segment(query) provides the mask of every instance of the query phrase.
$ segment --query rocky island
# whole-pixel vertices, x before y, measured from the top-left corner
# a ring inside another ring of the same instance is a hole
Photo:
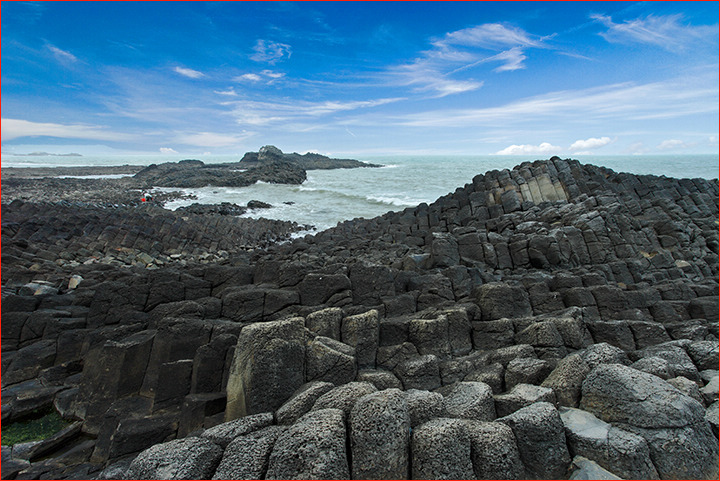
[[[15,424],[51,412],[67,421],[67,426],[42,440],[3,446],[2,478],[8,479],[718,479],[718,181],[632,175],[556,157],[482,174],[437,201],[370,219],[354,219],[318,234],[280,243],[300,226],[204,211],[179,213],[136,202],[83,203],[48,194],[35,200],[26,194],[36,180],[2,178],[2,434]],[[282,161],[271,148],[248,156],[237,165],[261,163],[266,151],[272,162]],[[128,186],[164,169],[155,167],[126,181]],[[60,187],[77,188],[72,179],[50,179]],[[167,168],[205,169],[192,162]]]

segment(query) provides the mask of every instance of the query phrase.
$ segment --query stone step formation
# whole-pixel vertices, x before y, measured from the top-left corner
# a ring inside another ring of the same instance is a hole
[[[2,374],[2,424],[21,420],[37,410],[53,409],[76,424],[62,435],[62,451],[56,439],[3,448],[3,478],[194,479],[584,479],[709,479],[718,477],[718,181],[631,175],[556,157],[474,177],[472,182],[433,202],[371,219],[355,219],[314,235],[278,244],[301,226],[201,212],[172,213],[155,206],[86,206],[18,201],[3,205]]]

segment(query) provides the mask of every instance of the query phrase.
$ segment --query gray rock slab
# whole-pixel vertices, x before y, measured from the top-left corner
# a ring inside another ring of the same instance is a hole
[[[213,479],[264,479],[267,472],[269,457],[277,439],[288,427],[282,426],[271,426],[249,434],[237,437],[226,447],[221,460],[215,472]]]
[[[321,410],[331,408],[342,410],[345,414],[349,414],[358,399],[377,390],[374,385],[367,382],[353,382],[340,386],[336,387],[322,395],[317,399],[312,408],[311,411]]]
[[[560,415],[564,425],[568,445],[572,453],[585,457],[597,463],[604,468],[625,479],[658,479],[658,474],[652,462],[648,445],[644,438],[618,428],[604,422],[588,412],[572,408],[560,408]]]
[[[242,436],[269,426],[273,424],[273,412],[268,412],[247,416],[215,426],[204,431],[200,436],[215,443],[224,448],[237,437]]]

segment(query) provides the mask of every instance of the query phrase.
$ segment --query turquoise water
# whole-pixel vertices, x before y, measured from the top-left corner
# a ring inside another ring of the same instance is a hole
[[[536,159],[528,156],[375,156],[356,158],[386,166],[380,168],[309,171],[307,181],[300,186],[260,184],[244,188],[227,188],[211,187],[184,190],[197,196],[197,200],[173,202],[165,206],[172,209],[195,202],[208,203],[232,202],[244,205],[250,200],[258,200],[272,204],[274,208],[252,212],[245,215],[293,221],[313,225],[319,230],[334,226],[338,222],[358,217],[372,218],[391,210],[400,210],[425,202],[429,203],[471,181],[474,176],[495,169],[511,168],[521,162]],[[664,175],[670,177],[691,177],[718,178],[718,155],[666,156],[577,156],[581,162],[604,166],[614,170],[640,174]],[[182,156],[148,156],[62,157],[23,157],[5,156],[2,160],[3,167],[95,165],[147,164],[181,160]],[[237,161],[241,156],[205,156],[200,159],[207,163]]]

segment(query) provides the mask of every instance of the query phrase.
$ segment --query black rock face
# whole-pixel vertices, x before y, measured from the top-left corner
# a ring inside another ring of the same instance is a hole
[[[247,152],[240,161],[240,165],[264,164],[271,162],[283,161],[293,163],[307,170],[349,168],[381,167],[381,165],[372,164],[350,159],[342,159],[332,158],[316,153],[308,153],[304,154],[292,153],[288,154],[283,152],[275,146],[269,145],[261,147],[259,152]]]

